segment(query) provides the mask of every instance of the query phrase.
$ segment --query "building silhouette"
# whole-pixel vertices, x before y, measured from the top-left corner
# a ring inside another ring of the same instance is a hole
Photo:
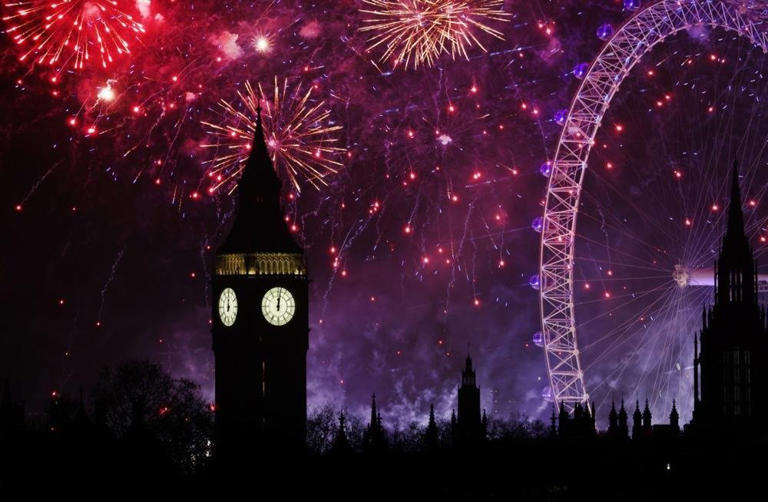
[[[694,364],[694,408],[691,430],[700,432],[706,430],[715,433],[753,433],[764,432],[768,417],[768,330],[765,310],[758,305],[757,288],[757,268],[750,244],[745,233],[737,166],[734,164],[726,231],[719,256],[715,263],[715,285],[714,306],[703,311],[703,325],[698,337],[695,337]]]
[[[554,405],[551,420],[550,436],[566,439],[588,440],[600,436],[608,439],[625,441],[630,438],[629,421],[623,398],[620,404],[620,410],[616,410],[615,402],[612,402],[608,418],[608,429],[603,432],[598,431],[595,424],[596,420],[596,411],[594,403],[590,406],[586,404],[576,403],[571,413],[564,404],[560,404],[559,411],[556,418]],[[641,411],[640,402],[636,401],[635,408],[632,417],[631,440],[638,441],[676,438],[680,436],[679,416],[674,399],[669,418],[669,424],[652,424],[652,415],[647,399]]]
[[[670,412],[668,424],[656,424],[652,425],[651,436],[655,439],[674,439],[680,437],[681,430],[679,424],[679,414],[676,407],[676,401],[673,400],[672,408]]]
[[[453,415],[451,420],[454,444],[458,446],[466,446],[479,443],[485,438],[487,423],[481,416],[480,399],[480,390],[476,383],[476,379],[471,357],[468,355],[465,361],[465,367],[462,373],[461,385],[458,390],[458,416]]]
[[[636,402],[635,410],[632,415],[632,423],[633,421],[632,430],[632,438],[636,440],[643,437],[642,416],[639,406],[639,401]]]
[[[609,415],[609,425],[607,433],[609,437],[616,439],[628,439],[629,435],[628,422],[628,415],[625,408],[624,400],[622,398],[619,411],[617,412],[615,408],[615,402],[612,402],[612,406]]]
[[[579,402],[574,405],[573,414],[569,413],[565,406],[561,403],[559,407],[557,435],[561,438],[566,439],[582,439],[594,437],[596,435],[595,420],[595,408],[593,402],[591,412],[588,402],[583,405]]]
[[[363,435],[363,451],[369,453],[380,453],[386,450],[388,445],[385,429],[382,424],[381,414],[378,412],[375,394],[372,397],[371,410],[369,423]]]
[[[648,398],[645,401],[645,406],[642,412],[640,410],[640,406],[639,401],[636,401],[635,411],[633,413],[633,417],[632,438],[636,440],[641,439],[646,439],[651,437],[653,431],[652,422],[652,414],[649,407]]]
[[[346,423],[346,418],[343,411],[339,413],[338,420],[338,424],[335,430],[334,437],[330,451],[330,455],[338,457],[343,457],[349,455],[352,450],[347,436]]]
[[[436,421],[434,411],[434,406],[430,404],[430,410],[428,422],[424,435],[424,450],[428,452],[435,452],[439,447],[439,432]]]
[[[215,363],[216,455],[222,462],[243,457],[254,458],[254,452],[273,450],[285,453],[304,448],[306,421],[306,353],[308,349],[308,280],[303,252],[286,226],[281,208],[281,182],[274,170],[265,142],[259,107],[251,152],[239,181],[236,213],[229,234],[217,250],[212,278],[212,332]]]

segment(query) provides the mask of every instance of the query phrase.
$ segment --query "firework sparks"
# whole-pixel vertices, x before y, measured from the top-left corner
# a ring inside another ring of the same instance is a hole
[[[254,36],[251,40],[251,44],[254,50],[258,53],[262,54],[266,54],[270,52],[272,47],[273,43],[270,36],[266,34],[259,34]]]
[[[303,92],[300,85],[291,90],[286,79],[281,86],[275,76],[273,96],[269,99],[259,83],[257,92],[249,82],[244,83],[245,93],[238,91],[239,103],[231,103],[222,99],[219,104],[223,112],[223,124],[203,122],[209,133],[215,137],[215,141],[204,146],[216,149],[216,156],[208,162],[208,176],[216,182],[209,190],[213,192],[225,185],[229,185],[238,176],[246,161],[250,150],[259,102],[264,104],[262,113],[267,144],[274,164],[296,191],[300,193],[302,182],[307,182],[317,189],[326,184],[325,177],[338,171],[343,165],[335,159],[346,150],[338,146],[338,139],[333,135],[343,127],[329,121],[330,112],[323,101],[312,100],[312,87]]]
[[[127,0],[62,0],[58,2],[33,1],[5,2],[4,7],[14,12],[2,19],[10,26],[6,31],[19,46],[26,46],[19,57],[20,61],[33,60],[41,64],[68,66],[80,70],[95,61],[105,69],[118,56],[130,53],[128,40],[145,32],[144,27],[120,7]]]
[[[97,95],[97,99],[104,102],[111,102],[116,99],[116,95],[114,90],[112,87],[112,81],[107,81],[106,86],[99,88]]]
[[[486,50],[476,35],[477,30],[502,40],[504,34],[486,24],[492,21],[508,21],[510,14],[502,10],[503,0],[411,0],[405,1],[383,0],[363,0],[373,8],[361,11],[371,16],[363,21],[367,24],[360,30],[374,32],[369,40],[371,49],[381,46],[386,48],[380,59],[382,61],[391,59],[394,66],[402,65],[407,69],[410,64],[415,68],[422,66],[432,66],[442,54],[449,54],[454,60],[458,55],[468,59],[467,49],[472,46],[477,46],[484,51]]]

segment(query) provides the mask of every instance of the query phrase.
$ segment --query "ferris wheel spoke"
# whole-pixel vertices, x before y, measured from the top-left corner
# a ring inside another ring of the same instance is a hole
[[[668,285],[661,285],[640,293],[633,293],[622,296],[625,298],[628,297],[630,298],[624,302],[614,304],[613,309],[601,313],[587,320],[576,324],[576,329],[582,329],[586,326],[595,321],[610,315],[612,311],[621,308],[625,308],[634,303],[639,301],[647,296],[673,288],[676,286]],[[575,305],[577,306],[606,300],[593,300],[588,302],[580,302]],[[653,302],[658,302],[662,301],[663,294],[659,294]],[[621,296],[617,298],[622,298]]]
[[[592,282],[605,283],[628,282],[637,281],[660,280],[666,280],[670,279],[670,274],[661,274],[659,275],[636,276],[626,277],[603,277],[597,278],[592,281],[588,279],[576,280],[573,282],[582,282],[589,284]],[[627,295],[619,295],[612,298],[619,298]]]
[[[578,216],[588,218],[592,221],[598,223],[607,230],[612,230],[619,233],[622,237],[626,237],[631,239],[656,253],[660,252],[658,246],[633,231],[631,227],[622,219],[617,216],[610,216],[601,212],[599,217],[582,209]],[[672,234],[666,233],[667,237],[672,237]],[[592,197],[595,195],[588,194]]]
[[[656,336],[643,336],[634,332],[629,334],[635,342],[629,356],[625,357],[615,370],[607,375],[603,382],[613,377],[617,371],[623,374],[634,362],[636,355],[644,349],[649,355],[656,352],[654,349],[662,337]],[[603,353],[597,358],[593,364],[600,363],[602,358],[606,358],[612,353]],[[627,350],[626,344],[617,344],[617,346],[611,348],[614,350],[621,348],[625,353]],[[659,302],[655,302],[644,310],[644,315],[651,315],[647,312],[651,310],[657,305],[654,304]],[[661,323],[666,315],[663,313],[658,313],[659,319],[657,322]],[[648,348],[648,344],[654,344],[654,347]],[[639,387],[642,382],[638,382],[636,388]],[[648,364],[647,359],[644,364]]]
[[[674,329],[664,329],[661,336],[656,337],[664,344],[661,352],[663,360],[656,368],[654,372],[654,382],[652,386],[653,394],[653,402],[654,407],[658,401],[661,387],[669,384],[669,379],[663,380],[661,375],[667,371],[667,368],[671,368],[671,362],[674,356],[675,360],[679,354],[674,352],[672,348],[677,339],[677,334]],[[674,296],[674,304],[671,311],[677,318],[681,312],[682,300],[683,294],[679,290]]]
[[[649,354],[662,353],[666,359],[655,369],[654,398],[658,398],[660,385],[668,385],[668,382],[659,382],[663,372],[672,367],[673,359],[679,358],[679,351],[669,349],[676,341],[675,331],[670,329],[664,330],[664,336],[643,336],[631,331],[631,324],[635,323],[635,319],[629,319],[606,335],[614,341],[599,354],[590,365],[584,368],[588,370],[613,354],[620,348],[623,352],[627,352],[626,340],[622,341],[622,335],[626,334],[635,341],[631,353],[636,354],[645,349]],[[673,301],[667,296],[660,296],[651,304],[641,311],[642,316],[651,316],[650,312],[655,311],[655,323],[662,324],[669,323],[670,318],[683,311],[681,304],[684,294],[679,291],[672,293]],[[634,357],[627,357],[613,370],[608,373],[594,388],[599,389],[608,381],[613,380],[627,369],[634,361]],[[659,341],[664,341],[664,346],[659,349]],[[641,379],[636,388],[640,387],[645,379]],[[692,313],[686,317],[697,317],[696,313]],[[590,347],[588,346],[583,349],[586,355]],[[656,310],[658,304],[662,305],[662,309]],[[652,347],[648,347],[648,343],[654,343]],[[644,364],[648,364],[647,358]]]
[[[667,272],[667,269],[658,265],[653,267],[642,265],[637,265],[625,263],[621,263],[620,265],[622,269],[628,269],[641,271],[658,273],[663,272]],[[607,266],[614,265],[616,261],[603,260],[595,258],[590,258],[588,263],[594,263]],[[669,278],[671,274],[667,273],[664,276]],[[651,277],[657,277],[656,275]]]
[[[668,388],[670,384],[670,379],[664,379],[664,374],[669,372],[671,368],[678,366],[681,352],[688,344],[682,343],[677,350],[673,350],[674,345],[679,342],[676,327],[681,325],[690,325],[690,319],[698,317],[698,312],[684,306],[691,302],[686,301],[685,297],[694,296],[693,304],[702,304],[705,296],[711,292],[711,288],[700,288],[693,295],[689,295],[687,291],[680,289],[672,293],[672,299],[667,296],[662,296],[644,310],[644,315],[649,315],[649,311],[653,310],[657,303],[662,302],[662,308],[657,311],[654,322],[658,324],[672,326],[665,329],[658,330],[657,336],[646,337],[635,333],[630,333],[636,341],[632,348],[631,354],[637,354],[643,350],[647,351],[648,356],[644,362],[645,366],[649,364],[649,359],[654,354],[662,354],[663,360],[657,365],[652,373],[654,380],[651,388],[655,403],[659,398],[663,388]],[[598,389],[608,382],[619,378],[634,362],[635,357],[631,356],[625,358],[593,388]],[[587,369],[600,363],[620,347],[624,353],[629,349],[625,346],[617,347],[615,343],[610,352],[601,353]],[[647,373],[636,383],[635,390],[641,388],[651,373]],[[619,328],[627,328],[626,323]],[[647,344],[653,344],[650,348]],[[662,346],[658,345],[663,342]]]
[[[640,244],[651,251],[655,254],[661,254],[663,257],[667,255],[659,250],[658,246],[648,241],[629,231],[626,226],[622,227],[606,225],[607,230],[612,230],[619,233],[623,237],[627,237],[636,243]],[[580,233],[577,233],[577,237],[599,245],[603,246],[607,249],[612,251],[614,248],[607,245],[592,238],[586,236]],[[588,213],[587,213],[583,215],[597,223],[604,223]],[[648,258],[637,258],[641,261],[645,261]]]
[[[613,252],[612,248],[607,252],[612,255],[605,258],[598,258],[594,257],[595,251],[590,247],[589,249],[591,257],[580,259],[576,265],[577,270],[581,270],[587,280],[591,277],[593,280],[598,281],[605,278],[602,273],[591,274],[585,271],[593,264],[598,270],[602,271],[604,265],[606,274],[610,277],[614,275],[615,267],[619,267],[622,271],[630,270],[657,275],[665,275],[670,278],[672,277],[672,271],[674,267],[670,265],[663,265],[643,257],[639,257],[622,251]],[[600,243],[587,238],[581,238],[586,244],[595,244],[599,250],[605,250]],[[627,274],[626,277],[632,277]]]
[[[665,234],[665,236],[670,238],[673,236],[668,229],[662,227],[659,223],[662,219],[652,217],[648,211],[654,207],[640,207],[635,200],[629,198],[626,194],[626,190],[622,187],[617,186],[609,179],[597,171],[595,175],[595,179],[601,188],[608,188],[619,198],[624,201],[627,208],[633,209],[632,214],[650,228],[654,228],[659,231]],[[595,202],[598,206],[603,195],[599,197],[588,191],[585,191]]]
[[[628,199],[619,189],[606,181],[604,177],[598,174],[596,177],[599,181],[601,178],[604,182],[604,185],[611,189],[614,194],[618,195],[621,199],[625,201],[626,205],[634,210],[633,214],[646,224],[650,228],[654,228],[663,233],[667,237],[671,238],[674,236],[666,229],[661,227],[658,222],[648,216],[648,212],[647,208],[641,208],[632,200]],[[598,200],[595,196],[586,191],[584,192],[596,201]]]

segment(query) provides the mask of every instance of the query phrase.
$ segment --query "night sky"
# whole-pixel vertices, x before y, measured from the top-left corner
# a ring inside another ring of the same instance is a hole
[[[13,42],[16,7],[3,7],[0,146],[0,236],[0,377],[7,376],[32,412],[41,411],[51,391],[75,394],[80,384],[91,385],[101,367],[127,359],[149,358],[200,384],[206,398],[213,400],[209,276],[212,252],[226,234],[232,213],[239,160],[245,157],[250,115],[247,85],[266,98],[265,126],[284,186],[286,221],[306,250],[311,284],[308,392],[310,408],[329,402],[361,414],[375,391],[387,422],[425,421],[431,402],[440,416],[449,417],[467,350],[475,361],[484,409],[499,419],[518,413],[544,419],[550,412],[544,354],[531,339],[539,328],[538,295],[528,281],[537,272],[539,236],[530,223],[542,213],[547,180],[539,166],[554,157],[560,128],[553,116],[567,106],[579,83],[571,69],[592,59],[603,43],[595,33],[605,22],[617,26],[631,14],[620,1],[467,1],[504,13],[481,21],[496,33],[476,28],[454,60],[449,51],[421,64],[395,64],[364,28],[388,2],[302,2],[180,2],[169,0],[119,0],[100,14],[90,1],[79,7],[90,30],[105,16],[130,48],[129,54],[110,53],[114,59],[103,64],[95,40],[88,41],[89,60],[80,60],[70,41],[54,64],[36,62],[30,41]],[[649,53],[624,82],[602,124],[586,178],[577,236],[575,300],[587,385],[604,419],[612,398],[651,399],[655,416],[664,415],[675,397],[684,421],[689,420],[692,341],[701,305],[711,297],[709,288],[677,288],[670,277],[675,264],[694,269],[711,266],[718,244],[730,162],[740,160],[749,231],[759,258],[764,237],[768,124],[759,123],[768,88],[764,75],[768,59],[748,42],[724,31],[701,28],[673,37]],[[63,44],[67,34],[53,30],[51,44]],[[126,20],[128,14],[143,27],[137,34]]]

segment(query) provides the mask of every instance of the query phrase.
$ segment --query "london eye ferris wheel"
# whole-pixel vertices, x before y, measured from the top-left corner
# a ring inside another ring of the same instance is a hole
[[[648,400],[654,413],[667,414],[675,399],[683,417],[690,417],[693,337],[701,326],[702,309],[713,297],[714,264],[725,227],[725,209],[728,203],[728,177],[734,161],[738,162],[748,234],[762,275],[768,272],[761,259],[768,250],[768,123],[761,121],[763,102],[768,100],[768,40],[759,9],[749,9],[743,2],[676,0],[662,0],[640,10],[638,2],[627,0],[624,5],[637,12],[620,27],[600,26],[596,34],[606,42],[593,62],[577,65],[572,72],[581,82],[569,108],[559,111],[554,120],[563,126],[554,158],[541,165],[541,173],[549,178],[543,216],[536,218],[531,226],[541,234],[540,270],[530,283],[540,290],[541,328],[533,340],[545,350],[549,380],[544,396],[569,406],[589,399],[610,407],[611,400]],[[764,276],[760,287],[768,292],[768,275]]]

